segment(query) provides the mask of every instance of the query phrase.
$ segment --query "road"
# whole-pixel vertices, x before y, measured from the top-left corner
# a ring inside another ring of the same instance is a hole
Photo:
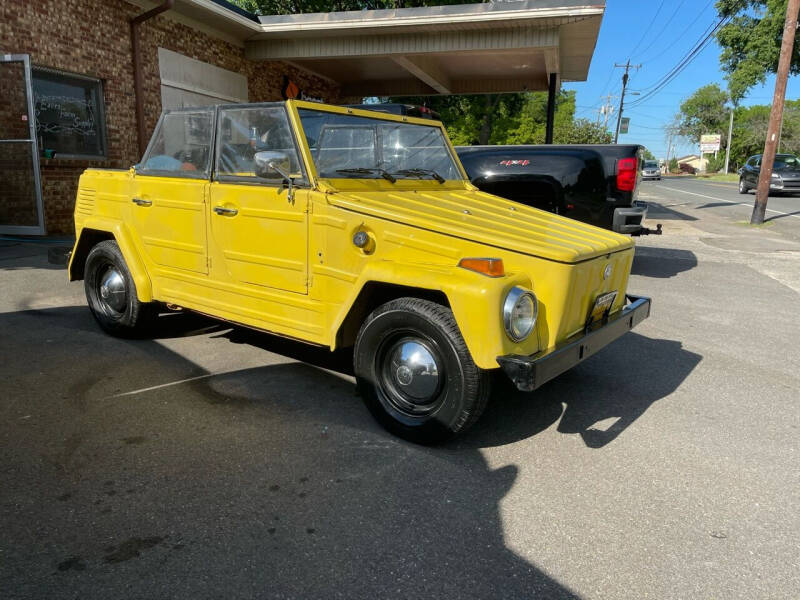
[[[21,598],[367,598],[796,599],[800,584],[800,440],[799,265],[800,245],[791,235],[800,220],[789,216],[757,230],[740,225],[748,210],[721,200],[739,198],[722,188],[688,180],[661,181],[642,188],[651,203],[651,223],[663,222],[665,234],[638,239],[629,291],[653,296],[653,315],[634,331],[529,396],[499,382],[484,418],[464,438],[443,447],[421,448],[390,437],[374,423],[354,393],[346,354],[333,355],[186,314],[165,317],[154,339],[120,340],[102,334],[87,311],[80,283],[67,284],[64,271],[47,263],[45,247],[0,242],[0,411],[0,598]]]
[[[667,206],[684,206],[702,210],[710,210],[721,216],[744,222],[749,222],[755,200],[755,192],[751,191],[745,195],[739,194],[737,184],[732,182],[709,181],[704,179],[691,177],[666,177],[659,181],[641,181],[640,195],[644,199],[656,200]],[[774,195],[769,197],[765,221],[769,227],[774,226],[790,237],[800,240],[800,195]]]

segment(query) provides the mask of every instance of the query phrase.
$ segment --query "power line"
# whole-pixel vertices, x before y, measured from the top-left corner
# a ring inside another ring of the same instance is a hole
[[[649,90],[643,96],[632,103],[632,107],[640,105],[648,99],[652,97],[674,80],[707,46],[711,41],[715,32],[728,21],[728,18],[721,18],[713,27],[703,38],[699,42],[694,45],[692,50],[674,67],[657,82],[644,90]]]
[[[690,57],[697,52],[701,45],[707,41],[714,30],[715,24],[713,23],[706,28],[701,36],[683,56],[676,65],[654,84],[640,89],[639,91],[644,92],[656,87],[676,70]],[[715,25],[719,26],[719,22]]]
[[[674,18],[686,0],[681,0],[676,9],[664,25],[658,35],[654,37],[649,45],[645,49],[641,51],[641,54],[646,54],[649,49],[652,48],[655,43],[667,29],[667,28]],[[713,0],[710,0],[702,10],[698,12],[693,20],[687,27],[683,28],[683,33],[679,36],[671,41],[671,47],[674,47],[676,42],[681,39],[698,20],[702,14],[712,4]],[[641,60],[643,63],[651,61],[655,56]]]
[[[640,39],[628,55],[631,56],[633,55],[644,40],[647,35],[655,22],[666,0],[662,0],[654,16],[646,30],[643,33]]]

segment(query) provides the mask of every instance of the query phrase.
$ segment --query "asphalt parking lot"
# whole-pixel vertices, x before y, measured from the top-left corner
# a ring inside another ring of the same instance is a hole
[[[65,271],[47,262],[47,246],[0,241],[0,409],[0,598],[765,598],[797,598],[800,587],[800,410],[800,323],[800,199],[771,199],[766,227],[746,227],[753,196],[739,196],[733,187],[683,178],[643,183],[641,197],[651,203],[650,224],[663,223],[664,235],[639,238],[629,292],[653,297],[653,316],[631,333],[529,396],[499,384],[483,419],[465,436],[445,447],[423,448],[394,439],[375,424],[355,395],[346,354],[333,355],[184,313],[165,317],[158,338],[132,341],[109,338],[98,329],[86,308],[81,283],[67,284]]]

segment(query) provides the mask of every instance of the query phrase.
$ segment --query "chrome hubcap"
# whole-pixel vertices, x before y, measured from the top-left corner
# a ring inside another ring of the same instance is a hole
[[[385,354],[383,372],[384,387],[389,399],[399,410],[416,415],[428,413],[436,408],[436,402],[441,386],[440,366],[435,351],[425,342],[416,338],[405,337],[391,344]]]
[[[120,313],[124,312],[127,304],[127,295],[125,281],[120,272],[115,267],[109,267],[100,279],[98,287],[99,296],[103,304],[116,313]]]

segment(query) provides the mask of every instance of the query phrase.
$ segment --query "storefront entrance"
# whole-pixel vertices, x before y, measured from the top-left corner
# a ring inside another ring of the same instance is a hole
[[[0,54],[0,80],[3,84],[0,88],[0,234],[41,235],[45,233],[39,166],[39,152],[36,134],[36,121],[33,98],[29,55]]]

